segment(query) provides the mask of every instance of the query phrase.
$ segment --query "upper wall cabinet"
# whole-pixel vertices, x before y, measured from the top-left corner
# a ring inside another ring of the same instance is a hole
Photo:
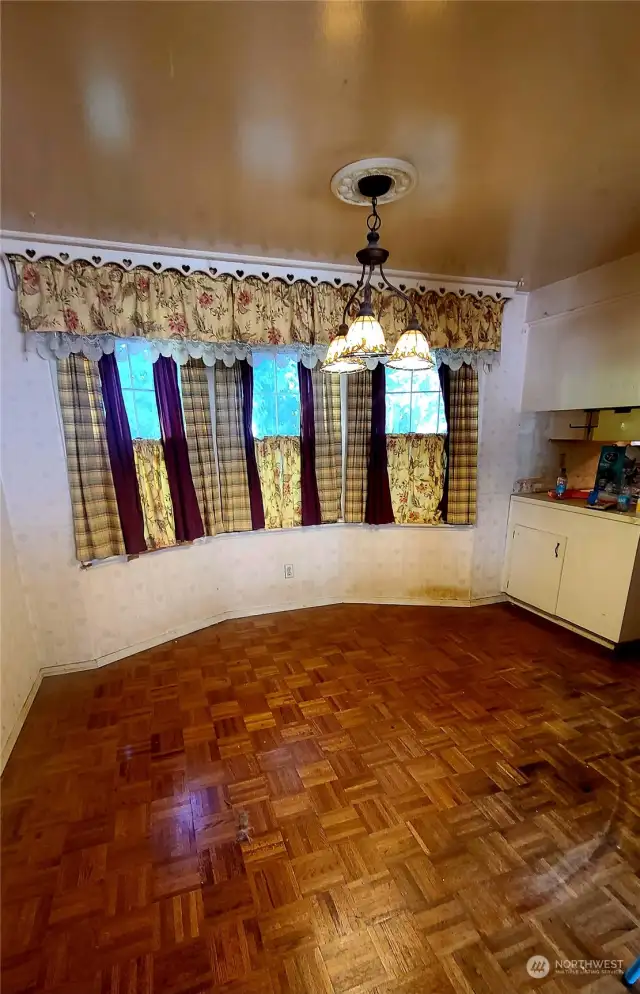
[[[610,408],[640,405],[640,254],[534,291],[530,294],[527,307],[528,343],[522,406],[525,411],[564,411],[589,408]]]
[[[582,410],[554,411],[548,413],[548,435],[550,441],[579,441],[608,442],[635,441],[640,439],[640,408],[619,408],[615,410]]]
[[[634,441],[640,438],[640,408],[634,408],[630,410],[604,411],[598,412],[595,425],[591,433],[591,438],[595,441],[604,441],[617,440]]]

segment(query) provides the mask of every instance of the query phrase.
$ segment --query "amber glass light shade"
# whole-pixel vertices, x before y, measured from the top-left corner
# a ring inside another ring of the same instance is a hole
[[[372,314],[360,313],[350,326],[346,337],[345,357],[362,360],[367,358],[384,356],[388,354],[383,330],[380,324]]]
[[[326,358],[322,364],[322,369],[325,372],[336,373],[353,373],[365,368],[365,363],[361,360],[344,356],[347,346],[346,326],[345,332],[337,335],[330,343]]]
[[[387,364],[390,368],[409,370],[416,370],[434,367],[434,360],[430,352],[429,345],[426,337],[417,324],[413,320],[400,337],[393,351],[388,360]]]

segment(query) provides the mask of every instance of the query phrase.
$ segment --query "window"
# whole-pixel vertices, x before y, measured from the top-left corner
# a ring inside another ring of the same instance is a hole
[[[447,426],[443,401],[438,374],[435,368],[415,371],[386,368],[385,372],[386,378],[386,434],[404,434],[408,433],[431,434],[447,434]]]
[[[124,401],[128,417],[132,438],[160,439],[160,426],[153,379],[153,366],[144,349],[129,348],[126,342],[121,341],[116,343],[116,357]]]
[[[261,438],[268,436],[300,436],[300,400],[297,362],[294,357],[287,355],[271,355],[255,352],[253,374],[254,390],[252,420],[252,429],[254,437]]]

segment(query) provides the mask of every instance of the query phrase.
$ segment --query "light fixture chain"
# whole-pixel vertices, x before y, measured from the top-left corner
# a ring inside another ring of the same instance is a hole
[[[381,219],[377,211],[377,197],[372,197],[372,210],[367,219],[367,226],[369,231],[373,232],[377,232],[381,225]]]

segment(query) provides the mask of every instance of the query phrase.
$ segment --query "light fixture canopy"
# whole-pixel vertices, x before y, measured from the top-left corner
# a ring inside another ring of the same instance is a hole
[[[332,342],[322,367],[325,372],[356,372],[366,367],[369,359],[388,360],[394,368],[409,369],[431,368],[434,364],[427,340],[416,317],[415,302],[405,293],[391,284],[384,273],[383,267],[390,253],[379,244],[380,217],[377,211],[377,201],[388,193],[393,181],[389,175],[374,174],[363,176],[358,183],[361,196],[371,200],[372,210],[367,219],[367,245],[355,254],[362,267],[362,272],[354,291],[346,304],[339,332]],[[377,268],[383,285],[395,295],[403,299],[412,316],[391,355],[387,347],[383,330],[373,311],[371,281]],[[348,313],[362,290],[362,295],[357,316],[345,333]]]

